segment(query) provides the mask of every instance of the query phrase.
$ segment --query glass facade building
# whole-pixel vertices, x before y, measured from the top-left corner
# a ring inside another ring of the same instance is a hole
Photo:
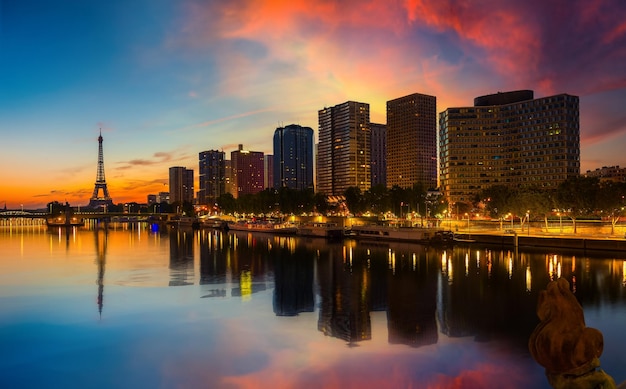
[[[531,186],[554,189],[567,178],[580,175],[579,97],[563,94],[535,99],[533,91],[523,90],[477,97],[473,107],[449,108],[439,114],[440,136],[440,170],[441,190],[452,207],[456,202],[471,203],[480,191],[494,185],[505,185],[518,187]]]
[[[313,189],[314,184],[313,179],[313,129],[309,127],[303,127],[299,125],[292,124],[284,127],[280,127],[275,130],[273,140],[273,180],[272,184],[274,188],[288,187],[292,189],[301,190],[309,188]]]

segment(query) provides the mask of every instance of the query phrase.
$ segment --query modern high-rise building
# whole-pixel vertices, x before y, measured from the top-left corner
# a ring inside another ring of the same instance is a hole
[[[256,194],[264,189],[264,153],[254,151],[244,150],[242,144],[239,143],[238,150],[231,152],[232,179],[233,179],[237,189],[235,197],[238,198],[242,195],[251,194]]]
[[[369,190],[371,183],[370,150],[370,125],[369,104],[351,101],[318,111],[319,127],[319,138],[317,160],[317,191],[327,195],[342,196],[349,187],[357,187],[364,191]]]
[[[273,140],[273,151],[274,155],[273,166],[273,188],[287,187],[292,189],[301,190],[309,188],[313,189],[313,129],[309,127],[303,127],[299,125],[292,124],[285,127],[279,127],[275,130]]]
[[[451,206],[458,202],[471,203],[480,191],[494,185],[505,185],[517,187],[536,186],[553,189],[570,177],[580,175],[579,97],[565,94],[534,99],[534,92],[530,90],[520,90],[477,97],[472,107],[449,108],[439,114],[440,132],[440,170],[441,190]]]
[[[193,203],[194,195],[194,177],[193,170],[182,167],[169,167],[169,183],[170,203]]]
[[[269,154],[264,154],[264,189],[273,188],[274,184],[274,156]]]
[[[370,152],[371,160],[371,186],[380,185],[386,185],[386,173],[387,165],[386,161],[387,155],[386,124],[370,123],[371,133],[371,148]]]
[[[424,184],[426,188],[437,188],[437,124],[436,97],[422,94],[416,93],[410,95],[387,101],[387,186],[391,188],[396,185],[402,188],[409,188],[418,183]]]
[[[236,184],[233,177],[232,163],[231,160],[225,160],[225,189],[226,193],[230,193],[234,198],[237,194],[237,191]]]
[[[200,189],[198,193],[198,203],[203,205],[214,204],[218,197],[226,193],[225,186],[226,182],[225,169],[225,152],[216,150],[203,151],[199,153],[199,185]]]

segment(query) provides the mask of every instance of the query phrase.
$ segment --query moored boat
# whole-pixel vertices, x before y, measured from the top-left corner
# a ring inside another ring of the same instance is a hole
[[[227,226],[229,230],[237,231],[256,232],[277,234],[290,235],[296,234],[297,229],[295,225],[288,223],[278,223],[263,221],[239,221],[235,222],[230,222]]]
[[[46,225],[52,227],[65,227],[84,226],[84,219],[73,216],[68,217],[62,214],[57,216],[50,216],[46,218]]]
[[[297,231],[297,235],[304,236],[318,237],[333,238],[341,238],[345,236],[345,229],[337,223],[310,222],[312,223],[305,223],[298,226]]]
[[[412,227],[403,227],[380,225],[362,225],[360,226],[352,226],[351,231],[353,237],[357,239],[384,240],[406,241],[423,242],[429,241],[434,237],[437,230],[428,228]]]
[[[69,205],[69,203],[66,203],[64,212],[54,215],[48,215],[45,220],[46,220],[46,225],[52,227],[68,227],[83,226],[84,222],[83,218],[78,217],[74,216],[72,208]]]
[[[186,216],[176,216],[166,222],[166,224],[173,227],[182,228],[189,228],[198,229],[200,226],[200,222],[196,217]]]

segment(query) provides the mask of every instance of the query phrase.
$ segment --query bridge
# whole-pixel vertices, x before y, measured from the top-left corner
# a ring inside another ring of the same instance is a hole
[[[121,221],[139,221],[139,219],[146,219],[151,217],[162,220],[169,220],[173,214],[163,213],[126,213],[86,211],[72,213],[73,216],[84,219]],[[44,219],[50,215],[47,211],[41,211],[7,210],[5,211],[0,211],[0,219]]]
[[[14,210],[7,210],[3,211],[0,211],[0,218],[45,218],[48,213],[44,211],[34,211]]]

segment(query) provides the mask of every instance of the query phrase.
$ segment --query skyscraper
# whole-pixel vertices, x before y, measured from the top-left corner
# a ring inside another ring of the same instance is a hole
[[[440,157],[441,189],[451,205],[458,202],[471,203],[480,191],[494,185],[525,186],[537,186],[552,189],[568,178],[580,175],[579,97],[563,94],[536,99],[532,90],[521,90],[483,96],[475,98],[473,107],[449,108],[439,114],[440,130]]]
[[[317,167],[317,191],[329,195],[343,195],[348,187],[357,187],[364,191],[369,189],[371,184],[370,155],[370,125],[369,104],[349,101],[338,105],[318,111],[319,125],[319,137]]]
[[[169,181],[170,203],[193,203],[194,193],[194,177],[193,170],[182,167],[169,167]]]
[[[422,94],[416,93],[410,95],[387,101],[387,186],[392,187],[396,185],[402,188],[409,188],[418,183],[422,183],[428,188],[437,188],[437,128],[436,97]]]
[[[274,156],[269,154],[264,154],[264,189],[272,188],[274,184]]]
[[[386,185],[386,173],[387,165],[386,161],[387,155],[386,124],[370,123],[371,133],[371,149],[370,153],[371,157],[371,186],[380,185]]]
[[[301,190],[308,188],[313,188],[313,130],[309,127],[303,127],[299,125],[292,124],[285,127],[280,127],[275,130],[273,141],[273,151],[274,155],[273,166],[273,188],[287,187],[292,189]]]
[[[200,189],[198,193],[198,203],[207,205],[215,203],[216,199],[226,193],[225,186],[226,182],[225,163],[225,155],[224,151],[211,150],[199,152],[199,183]]]
[[[237,190],[235,197],[237,198],[242,195],[249,194],[256,194],[264,189],[264,153],[254,151],[244,150],[242,144],[240,144],[237,151],[231,151],[232,179],[234,180]]]

